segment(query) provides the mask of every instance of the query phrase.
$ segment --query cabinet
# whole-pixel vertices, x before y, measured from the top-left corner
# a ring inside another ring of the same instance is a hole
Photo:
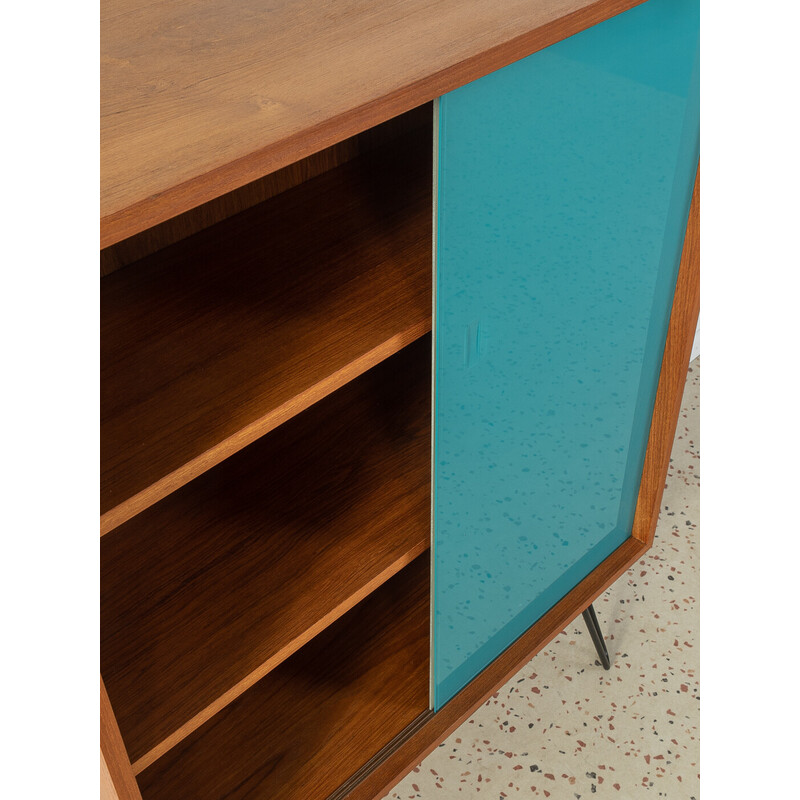
[[[121,0],[103,8],[103,190],[101,230],[101,593],[102,753],[108,791],[122,798],[370,798],[379,796],[644,552],[652,539],[698,307],[698,3],[682,0],[629,3],[424,3],[407,0],[398,9],[294,4],[208,3],[139,7]]]

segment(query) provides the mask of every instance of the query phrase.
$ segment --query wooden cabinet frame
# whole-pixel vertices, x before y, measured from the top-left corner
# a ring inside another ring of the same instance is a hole
[[[390,74],[377,76],[377,95],[364,92],[371,78],[366,64],[364,80],[348,87],[343,109],[310,123],[307,113],[314,94],[302,97],[294,124],[278,125],[264,133],[264,145],[231,160],[221,157],[212,169],[200,159],[188,166],[185,179],[164,188],[157,184],[158,169],[147,171],[149,154],[136,144],[139,125],[153,124],[152,118],[115,119],[113,108],[103,117],[107,140],[115,142],[103,192],[113,199],[104,204],[101,220],[104,276],[170,246],[288,190],[295,191],[299,208],[310,177],[325,185],[325,173],[338,168],[347,176],[348,162],[369,152],[372,147],[423,127],[429,120],[423,107],[436,97],[631,8],[642,0],[547,0],[540,9],[515,4],[515,20],[504,20],[497,10],[499,38],[485,32],[476,35],[465,6],[461,50],[448,43],[416,79],[397,85]],[[381,796],[489,698],[515,672],[544,647],[650,548],[656,527],[699,309],[699,167],[693,192],[636,507],[632,536],[437,712],[425,710],[330,795],[328,800],[372,800]],[[112,502],[101,518],[101,534],[112,534],[173,493],[186,492],[196,478],[304,411],[318,409],[335,390],[352,386],[379,363],[418,343],[430,330],[430,319],[419,317],[419,298],[425,296],[416,286],[386,325],[389,332],[365,343],[363,352],[350,354],[346,364],[332,364],[328,376],[316,378],[231,435],[156,480],[147,481],[120,503]],[[274,666],[298,652],[326,627],[336,624],[362,600],[372,596],[404,570],[424,559],[425,545],[414,541],[372,580],[354,588],[348,597],[277,657],[245,677],[240,691],[224,695],[158,744],[131,758],[123,740],[124,713],[117,719],[101,676],[101,795],[104,800],[142,800],[142,774],[215,715],[234,704]],[[394,35],[388,22],[379,35],[400,52],[413,52],[416,30]],[[404,225],[406,206],[399,204],[398,226],[408,233],[408,251],[419,262],[422,249],[413,235],[429,222]],[[380,224],[364,230],[364,242],[382,258],[388,258]],[[126,90],[123,66],[109,61],[106,91]],[[345,43],[331,44],[336,57],[332,72],[346,70]],[[131,164],[120,166],[119,136],[130,139]],[[343,283],[350,279],[346,252],[335,251]],[[376,312],[366,295],[353,316],[371,317]],[[194,256],[200,262],[213,237],[196,239]],[[407,203],[421,219],[425,208],[412,198]],[[295,354],[299,371],[306,354]],[[201,137],[202,131],[194,128],[186,137]],[[338,332],[332,328],[327,339],[335,343]]]

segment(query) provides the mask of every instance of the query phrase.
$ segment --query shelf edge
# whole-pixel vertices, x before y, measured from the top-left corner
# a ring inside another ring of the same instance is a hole
[[[132,763],[133,775],[138,775],[236,699],[257,682],[299,650],[316,636],[343,616],[360,602],[401,571],[429,549],[427,535],[422,541],[412,548],[289,643],[210,704],[137,760]]]
[[[105,512],[100,516],[100,537],[105,535],[232,455],[271,431],[431,331],[431,319],[426,319],[393,336],[379,345],[241,429],[154,483]]]

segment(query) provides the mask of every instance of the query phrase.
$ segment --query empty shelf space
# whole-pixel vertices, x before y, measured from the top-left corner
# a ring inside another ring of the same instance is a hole
[[[430,339],[427,335],[101,539],[101,669],[134,770],[140,772],[430,546]]]
[[[144,800],[275,800],[324,800],[379,750],[428,708],[429,620],[429,560],[426,553],[347,614],[138,777]]]
[[[415,131],[378,150],[370,152],[107,276],[101,283],[101,533],[109,531],[424,334],[431,329],[431,131]]]

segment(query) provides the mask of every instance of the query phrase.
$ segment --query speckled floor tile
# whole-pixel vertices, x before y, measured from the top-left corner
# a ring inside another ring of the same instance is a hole
[[[519,672],[387,795],[385,800],[471,798],[551,797],[555,800],[655,797],[686,800],[699,798],[699,392],[700,358],[690,365],[654,547],[594,604],[613,660],[610,672],[601,669],[589,636],[580,617]]]

